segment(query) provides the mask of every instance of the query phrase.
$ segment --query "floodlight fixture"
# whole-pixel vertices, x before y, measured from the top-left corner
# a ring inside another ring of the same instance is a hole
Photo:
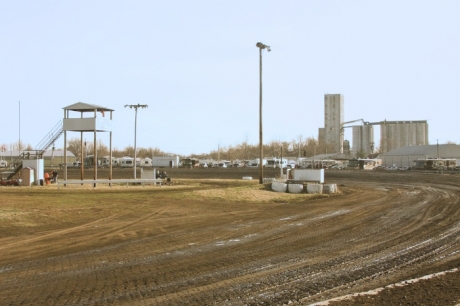
[[[269,52],[271,51],[270,46],[268,46],[260,42],[259,42],[255,45],[262,50],[263,49],[267,49],[268,53]]]

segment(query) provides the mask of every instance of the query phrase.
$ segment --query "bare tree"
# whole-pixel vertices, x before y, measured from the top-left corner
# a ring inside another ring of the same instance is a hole
[[[25,144],[21,141],[17,141],[17,142],[10,144],[10,150],[13,151],[18,150],[16,151],[31,150],[32,146],[29,144]]]
[[[105,145],[104,144],[101,139],[98,139],[97,142],[96,146],[97,150],[97,156],[108,156],[109,154],[109,148]]]
[[[67,150],[74,154],[76,156],[80,156],[81,148],[81,143],[79,138],[73,138],[68,141],[67,142]]]
[[[297,139],[298,139],[297,145],[298,147],[298,158],[302,157],[301,156],[302,139],[303,138],[302,135],[298,135]]]

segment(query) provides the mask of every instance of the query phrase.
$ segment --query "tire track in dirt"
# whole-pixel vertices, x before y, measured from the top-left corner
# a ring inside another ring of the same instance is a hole
[[[298,262],[294,264],[290,263],[289,265],[284,264],[279,267],[266,267],[263,272],[248,272],[243,276],[234,278],[232,282],[227,281],[216,283],[216,289],[220,284],[223,286],[228,286],[232,283],[239,283],[244,280],[248,279],[256,278],[256,279],[266,274],[270,274],[277,273],[278,270],[282,271],[288,269],[293,269],[298,266],[302,266],[306,264],[303,262]],[[189,290],[191,292],[200,292],[208,290],[214,286],[210,285],[206,285],[200,289],[194,288]],[[321,216],[322,215],[312,218],[312,220],[322,219],[336,215],[338,215],[334,213],[328,213],[328,214]],[[266,233],[262,235],[259,232],[258,237],[259,239],[264,240],[264,235],[270,236],[274,233]],[[179,300],[184,298],[187,294],[187,292],[181,292],[180,295]],[[175,294],[170,294],[165,297],[167,299],[172,299]],[[289,220],[293,219],[291,216],[283,220]],[[300,216],[295,216],[296,221]],[[280,227],[275,230],[280,231]],[[160,300],[162,301],[165,299],[163,298]]]
[[[358,279],[329,290],[340,290],[352,284],[355,288],[360,282],[365,284],[368,280],[377,278],[381,275],[390,274],[395,272],[406,266],[413,264],[426,258],[438,254],[440,250],[446,249],[446,244],[443,245],[430,251],[425,251],[434,246],[423,246],[429,242],[425,242],[418,245],[408,247],[405,251],[399,251],[398,256],[394,256],[393,261],[400,261],[400,258],[415,253],[415,249],[419,249],[417,253],[423,254],[421,255],[412,255],[410,261],[402,261],[404,263],[392,265],[392,267],[386,270],[380,271],[365,277]],[[264,271],[263,274],[276,274],[277,270],[289,270],[295,268],[293,265],[286,265],[275,269],[271,269],[268,271]],[[352,265],[357,266],[357,263],[372,256],[368,254],[363,257],[354,258],[353,261],[344,262],[340,265]],[[310,273],[315,276],[324,275],[327,271],[322,270],[312,271]],[[428,209],[420,219],[425,221],[430,214],[431,209]],[[339,266],[335,265],[329,265],[329,269],[336,274]],[[262,276],[254,272],[253,276],[256,280]],[[185,297],[186,293],[182,292],[180,297],[181,299]],[[452,232],[457,236],[458,241],[458,229]],[[328,291],[322,291],[317,294],[323,294],[328,293]],[[303,266],[303,263],[297,263],[295,266]],[[263,291],[268,290],[268,292],[275,288],[271,287]],[[377,260],[381,261],[381,259],[372,258],[373,262]],[[235,283],[240,283],[243,279],[239,279]],[[223,282],[227,287],[230,283],[228,282]],[[454,245],[450,245],[449,248],[458,247]],[[387,264],[389,264],[388,260],[390,257],[386,255],[387,260]],[[249,278],[253,278],[250,276],[245,276],[244,279]],[[441,239],[439,240],[445,240],[449,235]],[[290,282],[282,285],[288,285],[290,288]],[[294,282],[299,282],[297,278]],[[259,291],[259,294],[263,295],[264,294]],[[173,297],[168,295],[168,299]],[[202,290],[208,289],[209,285],[207,287]],[[311,298],[315,298],[314,294]],[[277,289],[280,286],[276,286]]]

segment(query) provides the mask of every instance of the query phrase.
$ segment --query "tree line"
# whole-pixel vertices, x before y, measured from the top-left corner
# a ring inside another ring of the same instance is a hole
[[[271,141],[263,145],[264,156],[280,157],[282,155],[294,158],[303,157],[308,157],[324,153],[333,153],[333,145],[320,142],[312,137],[304,139],[300,135],[297,140],[289,141]],[[234,146],[220,147],[216,150],[206,153],[194,154],[180,157],[188,157],[202,159],[227,160],[247,160],[254,159],[259,157],[259,144],[250,144],[247,140]],[[172,153],[165,152],[158,148],[137,148],[137,157],[142,158],[151,158],[152,156],[181,155]],[[68,145],[67,150],[73,153],[75,156],[80,157],[82,150],[82,144],[80,138],[75,138],[68,141]],[[112,156],[117,158],[125,156],[134,156],[134,147],[128,146],[123,149],[112,148]],[[97,156],[105,156],[109,155],[109,148],[99,139],[96,144]],[[94,155],[94,146],[93,142],[83,142],[83,156]]]
[[[281,155],[293,158],[308,157],[314,156],[320,154],[335,153],[333,145],[319,141],[312,137],[304,138],[298,135],[297,139],[289,141],[273,141],[263,144],[263,155],[266,157],[281,157]],[[246,140],[241,143],[233,146],[222,147],[207,153],[193,154],[180,157],[188,157],[202,159],[227,160],[251,160],[259,157],[259,144],[251,144]],[[142,158],[151,158],[152,156],[181,155],[168,152],[165,152],[158,148],[137,148],[137,157]],[[74,154],[75,156],[80,157],[82,150],[81,140],[78,138],[72,138],[67,143],[67,150]],[[134,146],[128,146],[120,150],[116,148],[112,148],[112,155],[117,158],[127,156],[134,156]],[[8,146],[3,144],[2,146],[12,151],[16,150],[23,151],[33,150],[32,146],[18,141]],[[109,156],[109,147],[102,142],[102,140],[98,140],[96,144],[97,156]],[[94,146],[93,142],[83,142],[83,156],[94,155]],[[364,151],[358,151],[356,154],[358,158],[370,157],[365,155]],[[379,152],[379,147],[374,150],[376,156]],[[453,142],[449,141],[445,144],[456,144]]]

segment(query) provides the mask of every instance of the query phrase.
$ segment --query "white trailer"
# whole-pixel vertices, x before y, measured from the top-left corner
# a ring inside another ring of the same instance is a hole
[[[143,158],[145,159],[141,159],[140,164],[141,167],[152,167],[152,159],[148,158]]]
[[[267,161],[264,167],[271,168],[286,168],[288,164],[288,163],[287,159],[282,159],[274,157],[270,157],[272,158],[267,158]]]
[[[123,168],[129,168],[134,167],[134,158],[125,156],[119,159],[119,166]]]
[[[260,161],[260,159],[258,158],[250,160],[249,161],[248,167],[259,167]],[[262,161],[262,165],[264,168],[267,163],[267,160],[264,158]]]
[[[152,159],[152,167],[163,167],[178,168],[179,164],[179,160],[180,160],[178,155],[174,155],[176,156],[153,156]]]
[[[101,166],[104,167],[109,167],[110,165],[110,158],[109,156],[105,156],[101,158]],[[112,167],[117,167],[118,165],[118,159],[114,157],[111,158],[112,162]]]

